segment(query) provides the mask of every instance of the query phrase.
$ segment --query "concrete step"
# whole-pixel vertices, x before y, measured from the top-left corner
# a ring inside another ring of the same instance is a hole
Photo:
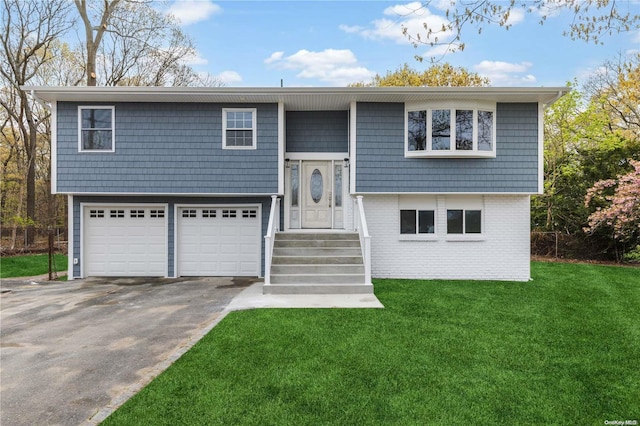
[[[276,284],[266,285],[263,286],[263,293],[266,294],[322,294],[359,294],[368,295],[373,294],[373,285],[369,284]]]
[[[364,264],[326,264],[273,264],[271,270],[272,274],[355,274],[364,274]]]
[[[329,247],[292,247],[284,248],[274,247],[273,252],[273,256],[347,256],[361,256],[361,251],[360,247],[335,248]]]
[[[275,235],[275,241],[283,240],[358,240],[359,242],[359,237],[358,233],[347,232],[343,233],[307,233],[285,232],[280,232]]]
[[[309,264],[328,265],[335,264],[333,265],[346,264],[363,264],[361,253],[356,256],[345,255],[341,256],[307,256],[289,255],[285,256],[281,255],[272,256],[272,265],[290,265]]]
[[[284,232],[276,234],[274,244],[270,275],[270,284],[264,286],[262,291],[266,294],[373,294],[373,288],[370,282],[365,284],[364,268],[358,233],[300,233]]]
[[[313,240],[300,240],[296,239],[288,240],[280,240],[276,239],[274,242],[274,248],[303,247],[311,248],[315,247],[328,248],[341,248],[360,247],[360,243],[359,240],[339,240],[331,239],[327,240],[323,239]]]
[[[271,273],[271,284],[350,284],[364,284],[364,274],[354,273],[356,274],[275,274]]]

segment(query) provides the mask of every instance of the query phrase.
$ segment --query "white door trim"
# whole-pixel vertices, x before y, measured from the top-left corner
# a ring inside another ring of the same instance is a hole
[[[317,155],[310,156],[306,153],[298,153],[294,158],[290,158],[285,167],[284,219],[284,230],[302,230],[303,198],[303,163],[313,161],[326,161],[330,166],[329,176],[332,195],[331,208],[331,228],[317,228],[320,229],[330,229],[345,230],[348,226],[345,215],[349,214],[350,209],[347,205],[349,198],[349,170],[350,164],[343,161],[348,158],[348,154],[344,153],[317,153]],[[297,207],[291,207],[291,169],[294,165],[298,165],[299,194]],[[342,192],[342,207],[336,207],[335,168],[338,165],[342,166],[342,185],[340,189]],[[297,214],[297,220],[292,211],[293,209]],[[340,214],[342,218],[337,218],[336,214]],[[328,156],[334,158],[325,158]]]

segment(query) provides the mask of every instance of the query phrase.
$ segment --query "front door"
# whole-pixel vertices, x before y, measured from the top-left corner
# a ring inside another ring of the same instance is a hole
[[[332,224],[331,210],[332,196],[331,161],[302,161],[302,170],[301,188],[302,196],[302,228],[331,228]]]

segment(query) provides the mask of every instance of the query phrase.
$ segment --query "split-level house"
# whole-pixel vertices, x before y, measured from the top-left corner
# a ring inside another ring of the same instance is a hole
[[[371,277],[438,279],[530,280],[530,196],[543,190],[543,109],[568,90],[559,88],[173,88],[125,87],[24,87],[37,100],[47,105],[52,111],[52,193],[67,195],[69,208],[69,279],[97,276],[264,276],[266,293],[372,292]]]

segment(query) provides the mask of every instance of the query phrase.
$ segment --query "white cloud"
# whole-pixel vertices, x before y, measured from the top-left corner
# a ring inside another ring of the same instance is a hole
[[[424,53],[423,57],[441,57],[445,55],[450,54],[457,52],[456,45],[452,46],[448,44],[442,44],[444,45],[439,45],[432,47]]]
[[[357,64],[357,59],[351,50],[345,49],[327,49],[318,52],[310,51],[303,49],[289,56],[284,57],[284,52],[275,52],[268,58],[264,62],[271,65],[277,69],[292,70],[298,72],[297,77],[308,79],[316,79],[337,86],[343,86],[355,82],[372,79],[375,73]]]
[[[339,25],[339,29],[347,33],[358,33],[365,29],[361,26],[349,26],[344,24],[340,24],[342,25]]]
[[[632,40],[633,43],[639,43],[640,45],[640,31],[636,31],[638,32],[633,33]]]
[[[202,65],[206,65],[208,64],[208,60],[202,56],[199,52],[195,51],[189,55],[183,58],[183,62],[187,65],[193,66]]]
[[[211,16],[222,12],[222,8],[208,0],[176,0],[167,11],[167,13],[172,15],[179,20],[182,25],[189,25],[198,22],[207,20]]]
[[[241,75],[238,72],[230,70],[226,70],[214,76],[215,78],[226,85],[230,85],[241,82],[243,80]]]
[[[413,3],[401,4],[388,7],[382,12],[386,17],[372,21],[367,28],[356,26],[340,25],[339,28],[348,33],[357,33],[365,38],[375,40],[381,40],[386,39],[394,41],[399,44],[407,44],[411,42],[408,37],[404,35],[403,29],[406,29],[408,35],[416,36],[418,34],[425,36],[425,25],[434,31],[434,36],[438,37],[439,41],[444,42],[452,39],[454,32],[446,30],[441,32],[443,25],[446,25],[448,21],[444,16],[433,14],[428,8],[423,6],[420,2],[411,2]]]
[[[523,21],[525,17],[525,11],[522,9],[517,8],[513,8],[510,12],[509,16],[506,22],[506,25],[515,25]]]
[[[474,66],[475,70],[479,72],[489,72],[512,73],[520,73],[526,71],[533,65],[529,62],[515,63],[511,63],[499,61],[491,61],[485,60]]]
[[[493,61],[485,60],[473,66],[473,69],[481,75],[489,78],[493,86],[533,85],[537,83],[537,78],[532,74],[527,71],[534,65],[529,62],[513,63],[498,61]]]
[[[282,51],[276,51],[278,52],[274,52],[269,58],[265,59],[264,63],[269,64],[278,61],[283,58],[284,52]]]

